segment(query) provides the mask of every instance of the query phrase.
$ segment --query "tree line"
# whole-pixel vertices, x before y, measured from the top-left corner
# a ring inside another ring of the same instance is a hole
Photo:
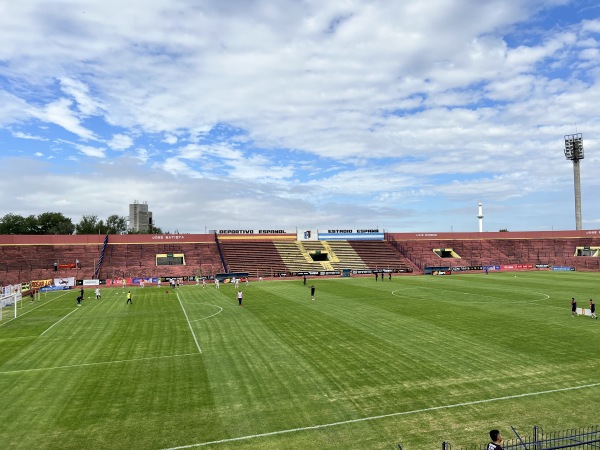
[[[73,224],[72,220],[61,213],[55,212],[46,212],[38,215],[30,215],[26,217],[16,214],[10,213],[0,218],[0,234],[45,235],[63,234],[61,235],[82,234],[137,234],[140,233],[127,228],[127,218],[116,215],[111,215],[105,220],[100,219],[97,215],[84,215],[77,224]],[[156,234],[161,234],[162,230],[158,227],[150,226],[149,230],[145,233]]]

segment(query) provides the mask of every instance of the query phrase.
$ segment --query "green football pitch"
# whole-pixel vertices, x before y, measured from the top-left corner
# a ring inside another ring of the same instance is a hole
[[[174,291],[164,287],[131,288],[133,303],[128,305],[123,289],[105,288],[99,301],[88,288],[81,308],[76,303],[77,290],[42,294],[39,301],[24,299],[14,320],[6,308],[0,326],[0,449],[175,449],[180,448],[239,449],[393,449],[400,442],[405,450],[436,449],[446,440],[455,448],[487,442],[489,429],[498,428],[511,438],[511,426],[528,435],[535,424],[549,431],[600,424],[600,321],[585,317],[571,317],[570,298],[574,296],[581,307],[600,297],[600,273],[527,272],[444,276],[402,276],[376,283],[374,278],[310,279],[305,287],[300,279],[243,283],[243,307],[239,305],[232,285],[185,286]],[[316,286],[316,299],[311,301],[309,285]]]

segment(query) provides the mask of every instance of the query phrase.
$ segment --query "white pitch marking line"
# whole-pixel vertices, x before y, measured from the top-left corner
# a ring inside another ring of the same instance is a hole
[[[600,382],[591,384],[556,389],[501,397],[440,406],[409,411],[399,412],[350,420],[290,429],[226,439],[167,448],[162,450],[177,450],[231,442],[246,440],[290,433],[302,431],[319,429],[348,424],[413,414],[474,405],[499,401],[547,394],[600,386]]]
[[[59,320],[53,324],[43,332],[42,332],[40,336],[42,336],[48,331],[63,320],[67,318],[70,315],[77,311],[77,308],[72,311]]]
[[[178,292],[176,295],[186,319],[194,340],[199,353],[202,353],[199,343],[195,334],[188,316],[182,303],[179,296]]]
[[[212,304],[208,304],[208,305],[217,307],[218,309],[219,307],[219,311],[213,314],[206,317],[201,318],[192,320],[192,321],[196,321],[205,320],[212,317],[217,315],[223,311],[223,308],[217,305]]]
[[[461,294],[465,295],[469,295],[478,296],[479,298],[498,299],[510,302],[511,303],[519,303],[519,300],[508,300],[502,297],[498,297],[487,295],[480,295],[476,293],[470,292],[462,292]],[[537,302],[549,299],[551,297],[547,294],[533,291],[530,293],[535,294],[543,295],[543,298],[537,298],[529,299],[525,298],[526,301],[530,303]],[[392,291],[392,296],[398,296],[397,292],[407,290],[418,289],[422,288],[418,286],[406,286]],[[488,303],[483,301],[469,301],[469,305],[470,304]],[[520,291],[510,291],[513,292],[522,292]]]
[[[90,366],[105,365],[123,363],[143,361],[160,359],[164,359],[187,356],[196,356],[199,354],[195,353],[191,353],[172,355],[168,355],[152,357],[138,358],[131,359],[125,360],[120,360],[100,362],[86,363],[61,366],[39,368],[27,369],[21,369],[6,371],[1,371],[0,375],[18,373],[33,372],[49,370],[64,369],[86,367]]]

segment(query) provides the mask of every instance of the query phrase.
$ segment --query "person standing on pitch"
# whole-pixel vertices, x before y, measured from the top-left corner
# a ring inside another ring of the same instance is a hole
[[[577,314],[577,304],[574,298],[574,296],[571,300],[571,309],[572,317],[576,316]]]
[[[590,307],[591,317],[597,319],[597,315],[595,313],[595,303],[592,298],[591,300],[590,298]]]
[[[502,448],[501,444],[503,440],[501,434],[499,430],[491,430],[489,434],[490,434],[491,442],[487,445],[487,450],[502,450]]]
[[[240,290],[239,289],[237,293],[237,297],[239,305],[240,306],[242,306],[243,294],[244,293]]]
[[[132,304],[132,298],[130,290],[127,295],[127,299],[126,304]]]
[[[310,288],[311,294],[311,299],[314,300],[315,300],[315,286],[313,285],[312,284]]]

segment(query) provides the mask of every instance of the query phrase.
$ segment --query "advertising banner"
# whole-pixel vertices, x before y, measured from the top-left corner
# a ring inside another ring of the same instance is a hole
[[[69,290],[69,286],[59,286],[53,285],[55,286],[46,286],[41,288],[40,291],[41,292],[57,291],[62,290]]]
[[[52,279],[47,279],[45,280],[35,280],[31,281],[31,288],[34,289],[38,289],[46,286],[50,286],[54,284]]]
[[[83,280],[83,286],[96,286],[100,285],[100,283],[98,279],[93,279],[91,280]]]
[[[54,281],[54,285],[57,286],[61,286],[74,287],[75,285],[75,278],[73,277],[66,277],[62,278],[55,278]]]

